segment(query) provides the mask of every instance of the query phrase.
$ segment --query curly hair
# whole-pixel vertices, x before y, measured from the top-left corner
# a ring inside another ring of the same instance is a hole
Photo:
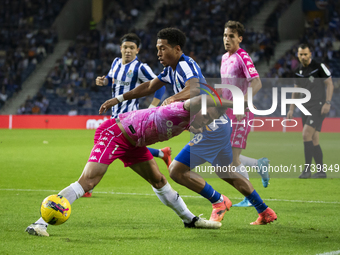
[[[225,23],[225,28],[230,28],[232,30],[236,30],[238,34],[238,36],[243,36],[245,32],[245,30],[244,25],[237,21],[231,21],[231,20]]]
[[[166,39],[171,46],[173,47],[177,45],[178,45],[183,49],[185,45],[186,41],[186,37],[184,33],[180,30],[176,28],[164,28],[158,32],[157,37],[159,39]]]

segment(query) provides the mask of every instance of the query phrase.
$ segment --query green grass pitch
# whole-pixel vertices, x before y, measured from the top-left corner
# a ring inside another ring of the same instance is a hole
[[[24,232],[26,227],[38,218],[40,203],[46,196],[56,193],[78,179],[87,160],[93,143],[94,130],[0,130],[0,254],[317,254],[340,250],[340,208],[339,173],[327,173],[333,178],[314,180],[297,180],[299,173],[292,173],[284,175],[273,174],[268,188],[264,189],[259,178],[251,178],[254,187],[269,206],[276,211],[279,219],[272,224],[264,226],[252,226],[248,224],[257,219],[257,214],[255,208],[232,208],[226,215],[220,230],[185,229],[181,221],[170,209],[163,205],[153,193],[152,187],[119,161],[113,163],[101,182],[95,189],[92,198],[81,198],[72,205],[72,213],[69,220],[61,226],[50,226],[48,230],[50,238],[31,236]],[[299,165],[304,163],[303,148],[301,133],[266,133],[256,132],[250,134],[245,155],[256,158],[267,156],[271,161],[271,165]],[[160,168],[172,186],[184,199],[188,207],[194,214],[209,218],[211,211],[210,203],[196,194],[170,180],[164,163],[157,159]],[[329,165],[340,164],[339,149],[340,134],[330,133],[320,133],[320,142],[324,156],[324,163]],[[226,195],[236,204],[243,198],[236,190],[213,175],[209,175],[208,182],[218,191]],[[161,144],[155,144],[153,148],[172,147],[174,157],[189,139],[189,133],[185,132],[180,136]]]

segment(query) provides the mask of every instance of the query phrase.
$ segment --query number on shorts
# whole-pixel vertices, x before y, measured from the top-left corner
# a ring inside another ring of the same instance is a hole
[[[118,149],[119,145],[115,145],[116,147],[115,148],[112,152],[113,155],[117,149]]]

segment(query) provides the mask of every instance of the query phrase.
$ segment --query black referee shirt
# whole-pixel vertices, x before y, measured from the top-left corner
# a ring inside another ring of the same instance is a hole
[[[326,92],[324,80],[325,80],[331,76],[331,74],[327,67],[322,63],[321,64],[317,62],[312,59],[311,63],[305,68],[301,63],[298,67],[294,72],[295,76],[295,84],[300,87],[309,90],[311,94],[311,98],[308,102],[303,104],[307,109],[316,108],[321,108],[325,102],[326,98]]]

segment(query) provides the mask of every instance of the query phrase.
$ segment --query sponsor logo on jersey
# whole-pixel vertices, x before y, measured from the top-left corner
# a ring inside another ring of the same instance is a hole
[[[240,55],[247,54],[246,52],[241,52]]]
[[[126,74],[127,77],[132,78],[133,77],[133,73],[132,70],[128,70],[130,71]]]
[[[120,80],[115,80],[115,84],[118,85],[125,86],[129,86],[130,84],[130,82],[128,82]]]
[[[104,142],[100,142],[99,145],[105,146],[105,143]]]
[[[240,144],[239,141],[237,141],[233,144],[238,145]]]
[[[243,59],[249,59],[251,58],[247,55],[245,55],[244,54]]]
[[[302,70],[300,70],[299,73],[302,74]]]
[[[94,152],[98,153],[102,153],[101,152],[100,148],[97,148],[97,150],[96,148]]]
[[[244,129],[245,128],[241,127],[237,130],[242,131],[244,131]]]
[[[91,155],[90,160],[97,160],[96,156],[92,156]]]
[[[310,76],[309,79],[311,83],[313,83],[315,79],[313,76]]]
[[[243,135],[239,134],[235,137],[240,138],[242,138],[242,136]]]
[[[310,120],[310,124],[314,123],[313,122],[313,120]]]
[[[172,132],[173,122],[169,120],[167,122],[166,120],[167,132],[167,137],[170,139],[172,136]]]
[[[253,65],[254,64],[250,61],[247,61],[246,65],[249,66],[249,65]]]
[[[104,141],[107,141],[108,139],[109,138],[105,137],[101,139]]]
[[[251,67],[248,69],[250,74],[258,73],[257,72],[255,67]]]

